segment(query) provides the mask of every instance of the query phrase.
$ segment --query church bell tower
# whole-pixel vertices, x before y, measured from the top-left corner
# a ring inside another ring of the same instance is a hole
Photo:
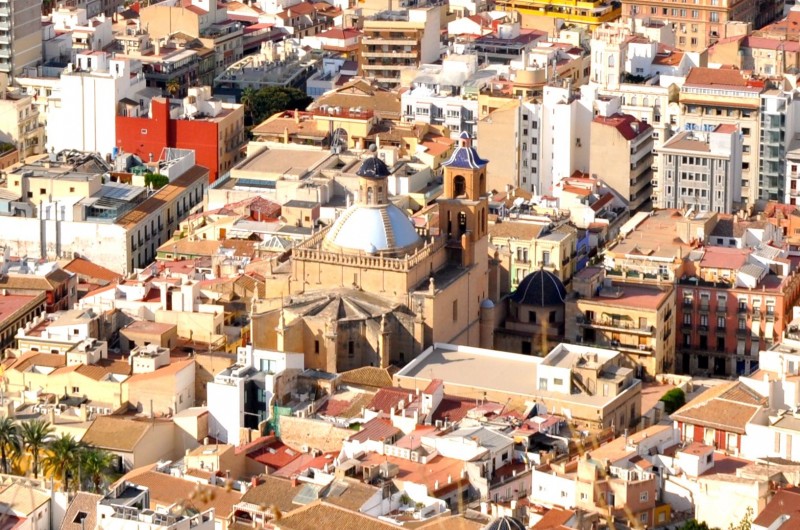
[[[470,266],[476,262],[476,257],[486,253],[488,210],[488,196],[486,188],[486,169],[488,162],[479,156],[468,133],[462,131],[459,141],[459,145],[448,160],[443,163],[444,195],[438,199],[439,211],[440,233],[447,238],[448,258],[464,267]]]

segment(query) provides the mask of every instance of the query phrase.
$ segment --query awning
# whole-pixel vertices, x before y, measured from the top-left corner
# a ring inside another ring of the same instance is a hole
[[[774,322],[770,321],[766,321],[766,328],[764,337],[767,342],[770,342],[774,340]]]

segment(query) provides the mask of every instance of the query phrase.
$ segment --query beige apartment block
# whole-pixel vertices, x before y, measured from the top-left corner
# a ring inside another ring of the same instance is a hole
[[[612,282],[610,278],[606,278],[604,270],[596,267],[587,267],[577,274],[573,283],[574,291],[566,303],[565,334],[567,339],[617,350],[625,357],[626,365],[638,368],[641,376],[653,377],[657,374],[673,371],[675,362],[675,289],[670,285],[657,286],[626,282]]]
[[[363,35],[360,48],[358,52],[359,74],[366,78],[375,80],[381,85],[394,88],[400,86],[400,71],[409,67],[418,67],[422,64],[433,62],[439,58],[440,10],[438,6],[429,8],[415,8],[402,11],[383,11],[366,18],[363,22]]]
[[[599,179],[627,200],[630,211],[637,211],[649,201],[651,195],[653,134],[653,130],[650,125],[626,114],[615,114],[610,116],[596,116],[591,124],[591,144],[589,160],[590,172],[593,178]]]
[[[508,281],[500,286],[501,293],[513,291],[527,275],[541,268],[555,274],[564,285],[569,285],[574,273],[577,237],[577,230],[569,225],[563,225],[556,228],[544,224],[506,219],[490,225],[489,235],[490,253],[497,252],[499,260],[501,279],[507,277]]]
[[[39,115],[38,108],[34,103],[34,98],[20,91],[12,90],[6,90],[0,96],[0,140],[13,144],[18,149],[20,158],[24,158],[42,153],[45,145],[45,127],[39,123]]]
[[[734,0],[730,1],[708,0],[698,0],[693,3],[667,3],[657,0],[624,0],[622,10],[622,16],[640,18],[672,24],[676,29],[676,44],[679,49],[686,51],[701,52],[728,36],[729,22],[741,22],[750,25],[754,30],[783,17],[783,3],[772,0],[761,2],[754,0]]]
[[[681,111],[680,122],[683,129],[694,131],[712,131],[720,125],[732,125],[740,131],[743,143],[741,161],[741,197],[740,202],[752,205],[758,199],[759,187],[760,118],[759,114],[761,95],[765,90],[765,84],[763,80],[747,77],[743,72],[728,68],[715,69],[709,68],[692,68],[680,90],[679,102]]]

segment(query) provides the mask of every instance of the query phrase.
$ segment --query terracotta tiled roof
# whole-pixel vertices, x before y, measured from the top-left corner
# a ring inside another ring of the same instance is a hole
[[[396,526],[362,514],[321,501],[316,501],[285,515],[280,522],[280,529],[285,530],[319,530],[320,522],[324,521],[326,528],[370,530],[385,530],[392,529],[396,530]]]
[[[570,510],[554,507],[547,511],[544,515],[532,528],[532,530],[552,530],[560,527],[568,522],[575,514],[574,510]]]
[[[546,229],[545,225],[538,223],[532,223],[506,220],[500,223],[495,223],[489,226],[489,234],[491,238],[514,238],[529,241],[536,239]]]
[[[19,371],[23,371],[32,366],[43,366],[57,368],[65,366],[66,362],[66,357],[59,354],[29,352],[19,357],[15,363],[11,365],[10,369]]]
[[[191,365],[195,362],[193,358],[180,361],[175,361],[166,366],[159,368],[153,372],[137,374],[130,377],[127,381],[128,384],[143,382],[154,380],[164,377],[169,377],[174,376],[178,373]]]
[[[114,416],[98,416],[86,432],[81,441],[104,449],[131,452],[152,426],[151,421],[141,421]]]
[[[753,525],[762,528],[777,528],[777,530],[800,530],[800,489],[796,488],[790,488],[777,491],[774,496],[753,521]],[[785,520],[777,526],[774,526],[777,521],[780,517],[785,517]]]
[[[287,512],[297,507],[292,501],[299,491],[301,487],[293,486],[290,480],[267,475],[259,485],[248,490],[241,498],[241,502],[263,507],[267,508],[276,507],[282,512]]]
[[[598,116],[593,119],[594,123],[606,125],[613,127],[628,141],[633,140],[644,134],[649,134],[652,128],[648,123],[637,120],[634,116],[623,114],[614,114],[616,115],[606,117],[602,116]]]
[[[149,471],[126,478],[129,482],[147,487],[150,491],[150,509],[159,506],[170,506],[177,503],[186,502],[191,506],[201,512],[211,508],[215,509],[215,518],[225,520],[232,513],[234,505],[241,500],[242,495],[236,491],[203,483],[202,488],[205,494],[201,495],[196,494],[198,487],[196,482],[186,480],[156,471]]]
[[[374,367],[362,367],[342,373],[340,377],[340,383],[345,384],[363,387],[380,388],[393,387],[392,372],[397,370]]]
[[[392,425],[390,421],[382,418],[376,417],[364,424],[361,430],[350,437],[350,441],[366,442],[367,441],[385,441],[399,434],[401,431]]]
[[[766,405],[766,399],[739,382],[735,382],[727,384],[719,385],[705,392],[673,414],[671,419],[681,422],[724,430],[729,432],[744,433],[747,424],[762,406]]]
[[[62,268],[67,271],[77,274],[82,277],[84,277],[111,282],[121,277],[121,275],[84,258],[78,257],[65,264]]]
[[[764,85],[763,81],[747,79],[740,70],[732,68],[715,68],[693,67],[686,78],[685,85],[706,86],[737,88],[746,88],[761,89]]]
[[[97,503],[102,499],[102,495],[95,494],[87,492],[78,492],[68,507],[59,530],[83,530],[95,528],[96,524]],[[85,514],[81,524],[79,517],[80,514]]]
[[[386,413],[390,413],[391,409],[397,407],[400,401],[405,400],[407,405],[409,400],[409,394],[414,394],[405,389],[391,387],[393,388],[384,388],[378,391],[369,404],[368,409]]]
[[[252,459],[273,469],[279,469],[285,466],[294,460],[300,457],[301,453],[277,440],[256,450],[248,453],[247,457]]]

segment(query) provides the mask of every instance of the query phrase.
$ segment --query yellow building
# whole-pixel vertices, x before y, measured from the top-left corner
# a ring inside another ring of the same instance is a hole
[[[43,153],[45,140],[45,127],[39,123],[39,112],[32,96],[20,91],[5,91],[0,100],[0,140],[12,143],[18,149],[20,158],[24,159],[25,157]]]
[[[574,258],[576,254],[577,232],[575,228],[565,225],[555,228],[545,224],[511,220],[507,219],[490,225],[489,238],[492,256],[496,250],[500,265],[501,280],[507,278],[507,282],[501,284],[500,288],[501,292],[513,291],[528,274],[540,268],[554,273],[564,285],[569,285],[575,271]]]
[[[622,9],[620,4],[602,0],[587,1],[577,0],[497,0],[496,9],[504,11],[516,11],[521,14],[523,26],[526,26],[526,17],[545,17],[563,20],[567,26],[572,24],[586,27],[591,29],[603,23],[613,21],[620,17]]]
[[[253,328],[255,346],[280,351],[305,352],[305,367],[334,372],[372,365],[384,367],[406,363],[435,341],[474,345],[493,341],[493,311],[482,311],[482,304],[490,298],[488,261],[486,167],[488,162],[480,158],[466,133],[451,157],[444,164],[444,192],[437,202],[439,223],[424,239],[404,212],[389,201],[387,179],[390,173],[385,163],[376,156],[367,157],[358,171],[358,202],[345,211],[331,227],[321,230],[294,248],[291,260],[274,269],[266,281],[266,292],[275,297],[263,303],[270,309],[258,316]]]
[[[675,365],[675,291],[671,284],[651,285],[636,283],[612,282],[606,279],[603,269],[588,266],[576,275],[573,284],[573,292],[566,302],[565,335],[568,340],[612,348],[624,355],[628,365],[638,367],[649,377],[666,372],[673,372]]]

